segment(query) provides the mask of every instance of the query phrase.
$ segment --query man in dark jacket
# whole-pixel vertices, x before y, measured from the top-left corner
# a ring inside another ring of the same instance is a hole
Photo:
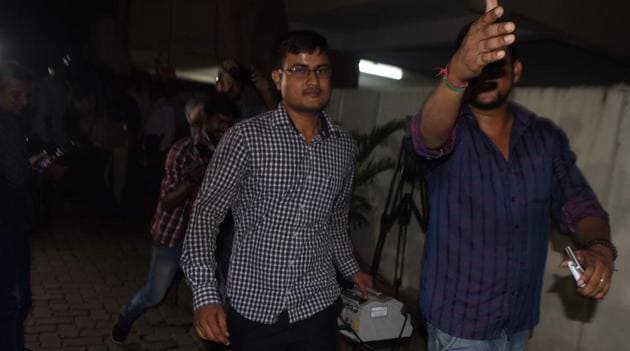
[[[30,264],[30,249],[27,234],[33,221],[35,206],[34,185],[32,179],[32,164],[38,161],[41,155],[29,158],[25,138],[20,127],[20,119],[29,102],[31,76],[28,70],[16,63],[3,61],[0,65],[0,349],[8,351],[24,350],[23,323],[31,301],[29,276]]]

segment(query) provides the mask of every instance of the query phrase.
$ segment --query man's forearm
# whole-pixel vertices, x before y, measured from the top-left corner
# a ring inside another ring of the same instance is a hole
[[[426,100],[421,110],[421,116],[419,120],[418,132],[425,143],[425,146],[432,149],[437,148],[445,144],[457,119],[463,99],[463,94],[449,90],[441,81],[436,88]]]
[[[496,22],[504,13],[503,8],[498,6],[497,2],[486,0],[486,13],[471,25],[460,46],[451,58],[447,67],[444,71],[445,81],[441,82],[426,101],[422,109],[418,132],[424,141],[425,146],[429,148],[437,148],[441,146],[448,140],[449,134],[457,118],[459,110],[463,101],[463,91],[469,80],[479,76],[486,65],[500,60],[506,56],[506,46],[512,44],[515,40],[514,31],[516,25],[512,22]]]
[[[612,258],[615,254],[611,248],[606,245],[600,244],[595,244],[599,241],[610,241],[610,228],[607,222],[600,217],[590,216],[591,217],[586,217],[580,220],[576,223],[576,238],[581,245]]]

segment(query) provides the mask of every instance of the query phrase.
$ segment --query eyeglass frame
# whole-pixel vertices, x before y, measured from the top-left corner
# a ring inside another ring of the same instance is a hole
[[[286,69],[280,68],[280,72],[286,72],[288,75],[297,77],[298,78],[306,79],[308,77],[313,73],[316,78],[320,79],[330,79],[332,75],[332,70],[329,65],[325,65],[319,66],[314,69],[311,69],[307,66],[298,64]],[[318,70],[322,69],[326,69],[327,73],[323,75],[318,74]],[[303,75],[294,70],[297,68],[303,69]]]

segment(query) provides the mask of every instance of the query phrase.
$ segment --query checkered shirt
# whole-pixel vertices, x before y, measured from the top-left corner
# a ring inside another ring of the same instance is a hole
[[[229,130],[220,142],[212,159],[193,209],[191,220],[185,240],[181,264],[193,292],[193,308],[197,309],[209,303],[221,303],[214,274],[216,265],[213,255],[219,226],[228,209],[232,209],[235,222],[235,234],[228,276],[227,292],[231,307],[253,322],[272,324],[282,311],[287,310],[291,323],[305,319],[326,308],[338,298],[340,290],[336,280],[335,265],[346,278],[359,271],[347,231],[347,223],[354,171],[356,145],[350,136],[332,124],[326,115],[322,114],[320,131],[309,145],[293,126],[281,103],[277,109],[239,123]]]
[[[165,163],[165,175],[161,183],[160,196],[158,204],[150,225],[150,232],[154,239],[161,243],[172,247],[178,245],[185,235],[191,213],[192,204],[196,195],[198,188],[194,190],[190,196],[179,206],[170,211],[163,208],[163,199],[165,195],[174,190],[186,180],[186,175],[188,170],[194,162],[204,161],[208,162],[207,158],[201,155],[197,150],[191,137],[187,137],[180,140],[173,145],[169,151]]]

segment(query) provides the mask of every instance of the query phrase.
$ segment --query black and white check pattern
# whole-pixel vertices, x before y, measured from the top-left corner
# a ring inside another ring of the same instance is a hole
[[[215,276],[216,263],[213,256],[219,225],[231,206],[235,222],[235,235],[228,277],[227,290],[230,303],[240,314],[253,321],[263,323],[274,323],[281,312],[286,309],[292,322],[304,319],[324,309],[339,297],[339,288],[336,280],[335,265],[346,278],[357,272],[358,268],[347,232],[347,221],[353,178],[356,147],[352,138],[337,127],[323,113],[320,131],[309,146],[293,126],[281,103],[277,109],[242,122],[230,129],[222,139],[213,157],[193,209],[192,216],[185,239],[181,264],[193,292],[193,309],[212,303],[220,303]]]

